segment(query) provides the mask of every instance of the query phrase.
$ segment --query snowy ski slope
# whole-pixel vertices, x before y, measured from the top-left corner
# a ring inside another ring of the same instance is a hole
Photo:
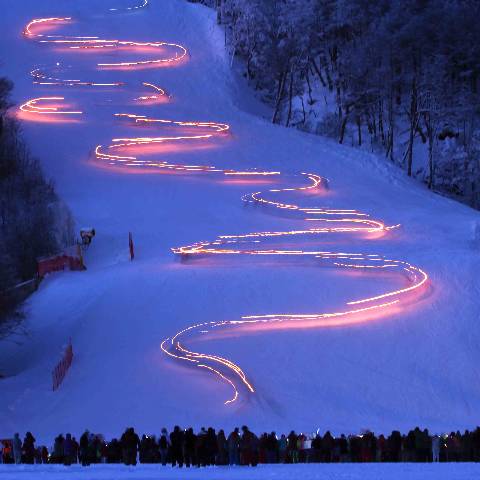
[[[479,213],[428,192],[376,157],[315,137],[272,125],[261,118],[262,106],[255,103],[249,90],[231,73],[213,11],[181,0],[153,0],[145,7],[135,0],[20,0],[9,3],[1,20],[3,73],[15,81],[15,101],[27,140],[81,225],[93,225],[98,233],[86,257],[87,272],[51,275],[28,303],[28,334],[1,343],[0,364],[9,377],[0,382],[0,437],[28,429],[47,441],[60,431],[88,429],[116,436],[127,424],[154,434],[165,424],[229,427],[246,423],[255,429],[312,431],[318,428],[352,433],[363,428],[385,431],[422,424],[435,432],[476,426],[480,394],[478,373],[479,249],[472,236]],[[74,364],[60,390],[52,393],[50,373],[70,336],[75,350]],[[136,262],[129,262],[127,232],[134,232]],[[29,25],[32,19],[55,18]]]

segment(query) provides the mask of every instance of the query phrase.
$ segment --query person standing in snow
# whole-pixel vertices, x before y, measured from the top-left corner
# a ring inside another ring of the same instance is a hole
[[[278,443],[279,443],[279,462],[282,463],[286,463],[287,461],[287,438],[285,434],[281,434],[281,436]]]
[[[218,452],[217,451],[217,437],[215,431],[212,427],[209,427],[207,431],[206,445],[207,459],[207,466],[215,465],[216,456]]]
[[[122,434],[121,441],[124,461],[125,465],[130,465],[135,466],[137,463],[137,453],[140,442],[140,440],[138,436],[135,432],[133,427],[127,428],[123,436]]]
[[[327,431],[323,437],[322,442],[323,457],[323,461],[327,463],[331,463],[332,459],[332,453],[334,445],[334,439],[330,432],[331,431]]]
[[[80,459],[82,466],[88,466],[89,464],[88,457],[89,437],[89,433],[87,429],[82,435],[81,435],[79,444],[80,448],[79,450],[80,454]]]
[[[276,434],[275,432],[271,432],[267,437],[266,446],[266,462],[269,463],[277,463],[278,459],[278,443],[277,439]]]
[[[255,467],[258,465],[259,461],[259,439],[255,433],[251,432],[250,431],[251,443],[251,466]]]
[[[74,444],[70,433],[67,433],[65,438],[63,447],[64,453],[64,465],[69,467],[72,463],[76,463],[76,457],[75,446]]]
[[[342,434],[338,440],[340,457],[340,462],[344,463],[348,461],[349,461],[349,445],[348,440],[344,434]]]
[[[440,450],[440,438],[438,435],[434,435],[432,439],[432,460],[435,464],[435,462],[439,462]]]
[[[297,437],[297,436],[293,430],[292,430],[288,436],[287,439],[287,447],[288,455],[290,463],[298,463]]]
[[[300,434],[299,434],[297,438],[297,442],[298,458],[300,463],[304,463],[306,459],[305,458],[305,446],[306,436],[302,433]]]
[[[472,432],[471,437],[471,443],[472,449],[473,461],[476,462],[480,461],[480,427],[478,427]]]
[[[233,432],[230,433],[227,440],[229,461],[230,466],[235,465],[239,465],[240,461],[239,460],[239,449],[240,443],[239,428],[235,428]]]
[[[142,463],[147,463],[148,453],[148,446],[149,448],[148,438],[144,433],[140,441],[139,450],[139,462]]]
[[[217,452],[215,460],[215,464],[218,465],[227,465],[227,442],[224,431],[222,430],[221,429],[217,435]]]
[[[64,463],[64,442],[65,440],[62,434],[59,434],[55,439],[53,449],[52,462],[55,463],[59,464]]]
[[[15,433],[12,444],[13,455],[15,464],[20,464],[22,461],[22,443],[20,438],[19,433]]]
[[[183,454],[184,433],[181,431],[179,426],[175,426],[173,432],[170,434],[172,467],[175,467],[177,463],[180,468],[182,468],[184,463]]]
[[[49,459],[49,454],[48,450],[46,446],[42,446],[41,449],[41,463],[43,464],[47,464]]]
[[[388,439],[387,444],[389,455],[389,462],[399,462],[401,459],[402,441],[402,437],[399,431],[395,430],[394,429]]]
[[[242,436],[240,441],[241,459],[241,465],[249,465],[256,466],[258,463],[258,456],[259,442],[258,437],[249,430],[247,426],[242,426]]]
[[[29,464],[34,464],[35,452],[35,439],[32,434],[31,432],[27,432],[27,433],[24,439],[23,445],[24,463]]]
[[[170,445],[170,438],[168,432],[166,428],[162,428],[161,435],[159,441],[160,460],[163,466],[166,466],[168,457],[168,453]]]
[[[203,466],[207,466],[207,431],[203,426],[197,436],[196,449],[197,467]]]
[[[107,448],[107,463],[111,464],[114,463],[121,463],[122,457],[122,451],[121,446],[119,442],[116,438],[114,438],[108,443]]]
[[[193,428],[189,428],[185,433],[184,444],[184,454],[186,467],[194,466],[196,462],[195,447],[196,449],[196,436],[194,433]]]

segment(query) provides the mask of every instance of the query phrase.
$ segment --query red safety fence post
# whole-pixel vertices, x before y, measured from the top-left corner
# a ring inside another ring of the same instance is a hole
[[[129,246],[130,258],[132,262],[134,258],[135,257],[134,252],[134,248],[133,237],[131,232],[129,232]]]
[[[62,359],[55,367],[52,372],[52,386],[53,392],[57,390],[63,381],[72,363],[73,359],[73,349],[71,340],[70,338],[67,348],[66,348]]]

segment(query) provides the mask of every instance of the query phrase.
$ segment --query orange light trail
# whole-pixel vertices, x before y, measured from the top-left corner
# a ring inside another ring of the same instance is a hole
[[[386,226],[384,222],[372,219],[365,213],[352,209],[333,209],[325,207],[302,207],[297,204],[272,200],[269,196],[291,192],[302,193],[308,191],[318,193],[327,189],[328,181],[319,175],[303,172],[294,177],[307,182],[304,186],[271,189],[265,192],[257,192],[243,196],[243,201],[274,208],[280,211],[289,210],[296,214],[300,220],[322,222],[324,226],[286,231],[258,232],[236,235],[223,235],[212,241],[201,242],[172,249],[173,253],[186,258],[195,255],[222,255],[299,256],[320,259],[338,268],[371,270],[394,269],[407,277],[410,286],[362,299],[346,302],[347,308],[339,311],[310,314],[293,313],[279,314],[248,315],[239,320],[203,323],[186,328],[162,342],[162,350],[172,358],[189,362],[201,368],[208,368],[232,386],[234,396],[225,403],[232,403],[238,399],[241,384],[249,392],[255,392],[253,385],[239,365],[224,357],[187,350],[179,339],[213,329],[230,329],[257,324],[268,325],[271,330],[282,327],[287,323],[309,322],[310,328],[323,328],[353,325],[374,320],[369,314],[385,311],[401,303],[409,293],[419,289],[427,283],[428,276],[424,271],[406,262],[387,259],[378,255],[314,250],[274,249],[259,249],[258,243],[267,239],[292,236],[330,234],[385,234],[394,227]],[[228,130],[228,125],[211,122],[178,122],[131,114],[116,114],[117,117],[145,126],[190,127],[202,129],[210,128],[213,132],[196,135],[123,137],[113,139],[111,144],[105,147],[97,145],[96,154],[97,159],[115,165],[121,164],[139,167],[150,167],[187,172],[198,172],[229,176],[282,176],[280,171],[228,170],[211,165],[184,165],[172,164],[165,160],[141,160],[136,156],[112,153],[130,147],[141,147],[156,143],[207,140]],[[241,244],[254,244],[249,248],[242,248]]]
[[[205,328],[214,329],[228,329],[257,324],[266,326],[270,329],[284,328],[285,323],[293,327],[300,322],[309,322],[308,328],[328,328],[353,325],[373,321],[373,317],[364,315],[383,311],[388,314],[388,309],[406,300],[409,293],[421,289],[427,282],[428,276],[423,270],[404,261],[390,260],[379,255],[371,254],[309,250],[279,249],[239,248],[240,244],[251,242],[256,244],[268,238],[336,233],[359,233],[386,232],[390,229],[383,222],[369,219],[367,214],[353,210],[318,208],[302,208],[296,204],[287,204],[267,199],[262,191],[245,196],[244,200],[274,207],[282,210],[287,209],[295,211],[305,221],[305,215],[316,214],[315,220],[342,225],[322,228],[313,228],[287,231],[259,232],[236,235],[223,235],[212,241],[200,242],[191,245],[171,249],[174,253],[182,256],[201,255],[239,255],[298,256],[314,258],[330,262],[336,267],[348,269],[393,269],[406,276],[411,285],[407,287],[386,292],[367,298],[347,302],[346,306],[356,306],[333,312],[326,312],[310,314],[296,313],[282,313],[244,316],[239,320],[203,323],[184,329],[162,343],[162,350],[179,360],[191,361],[201,354],[185,350],[180,345],[180,339],[187,335],[204,332]],[[219,368],[230,371],[231,378],[237,378],[238,384],[234,382],[235,399],[242,383],[248,391],[254,393],[254,388],[241,368],[229,360],[208,354],[207,359]],[[303,187],[267,190],[268,192],[301,191],[323,188],[328,181],[317,175],[302,173],[302,178],[308,179],[310,184]],[[334,219],[322,217],[331,215],[339,217]]]
[[[264,242],[316,236],[321,240],[324,235],[356,235],[366,239],[373,239],[387,234],[400,225],[387,226],[383,221],[373,219],[366,213],[353,209],[337,209],[315,206],[305,207],[295,201],[280,201],[276,197],[290,195],[302,198],[309,193],[318,196],[326,194],[329,189],[329,181],[320,175],[309,173],[285,174],[277,170],[247,169],[227,169],[220,166],[173,163],[166,157],[169,152],[167,146],[189,144],[196,146],[225,137],[231,128],[225,123],[197,121],[177,121],[129,113],[116,113],[114,117],[123,122],[129,122],[133,128],[142,127],[160,131],[155,135],[114,137],[108,144],[95,146],[95,157],[99,164],[118,167],[126,167],[153,172],[157,171],[208,174],[215,178],[236,177],[250,181],[267,177],[290,186],[251,193],[241,197],[245,203],[261,206],[280,213],[289,213],[297,220],[305,222],[303,228],[277,231],[264,231],[220,236],[213,240],[172,248],[172,252],[184,259],[199,256],[229,255],[308,258],[317,266],[326,266],[355,271],[393,271],[406,280],[406,286],[363,298],[350,300],[336,311],[311,313],[294,312],[245,315],[236,320],[211,321],[190,325],[161,342],[160,348],[166,356],[209,371],[233,390],[232,397],[224,402],[230,404],[239,400],[241,390],[251,394],[255,392],[253,384],[243,369],[233,361],[222,356],[193,351],[185,346],[188,339],[208,333],[213,334],[234,329],[239,334],[255,329],[270,330],[289,328],[327,328],[353,326],[376,320],[379,314],[386,316],[412,300],[412,293],[422,291],[428,281],[427,272],[405,261],[389,259],[380,255],[354,252],[296,248],[260,248]],[[72,22],[72,17],[51,17],[35,19],[28,23],[23,32],[26,38],[39,42],[76,50],[85,49],[172,49],[176,54],[155,59],[96,64],[96,68],[158,66],[172,64],[186,58],[187,50],[179,44],[163,42],[142,42],[105,39],[95,36],[71,36],[43,34],[38,31],[39,27],[55,28],[58,24]],[[88,82],[77,79],[65,79],[36,67],[31,73],[35,85],[66,86],[94,86],[125,87],[123,82]],[[81,111],[63,110],[51,102],[64,102],[64,97],[37,97],[19,106],[22,112],[47,115],[80,115]],[[137,97],[134,101],[145,102],[169,97],[162,88],[145,80],[142,85],[150,90],[151,94]],[[143,0],[138,5],[121,9],[111,7],[110,12],[140,10],[148,6],[148,0]],[[163,153],[162,158],[150,158],[152,145]]]
[[[147,82],[143,82],[142,85],[154,89],[158,94],[146,96],[142,96],[135,99],[135,100],[139,101],[152,100],[156,100],[162,97],[162,96],[166,96],[166,92],[161,88],[153,84]]]
[[[26,37],[41,43],[49,43],[58,46],[64,46],[71,49],[91,49],[95,48],[110,49],[122,48],[134,49],[138,47],[150,48],[154,50],[168,48],[175,50],[175,55],[156,59],[131,61],[111,63],[98,63],[97,66],[102,67],[135,67],[149,65],[153,65],[168,64],[178,62],[185,58],[187,54],[186,48],[179,44],[166,42],[145,42],[129,41],[114,39],[102,39],[96,36],[77,36],[49,35],[37,33],[33,30],[39,26],[49,26],[72,21],[72,17],[50,17],[46,18],[34,19],[28,23],[23,32]]]
[[[39,97],[28,101],[21,105],[20,105],[19,109],[24,112],[29,113],[51,115],[78,115],[84,113],[81,111],[71,111],[59,110],[59,108],[54,106],[39,106],[38,103],[43,102],[64,101],[64,97]]]

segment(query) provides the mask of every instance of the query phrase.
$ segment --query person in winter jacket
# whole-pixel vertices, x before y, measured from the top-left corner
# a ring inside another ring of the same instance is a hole
[[[186,467],[194,466],[196,463],[196,444],[197,438],[193,431],[193,428],[189,428],[185,433],[184,442],[184,456]]]
[[[288,436],[287,439],[287,449],[289,460],[292,463],[298,463],[297,437],[296,433],[292,430]]]
[[[240,465],[239,453],[240,441],[239,428],[235,428],[233,432],[230,433],[227,440],[228,449],[229,465]]]
[[[383,434],[382,434],[378,437],[377,444],[377,452],[376,461],[380,462],[384,462],[386,458],[386,440]]]
[[[81,435],[79,445],[80,459],[83,467],[84,466],[89,466],[90,464],[89,453],[89,443],[90,435],[88,430],[87,430]]]
[[[199,432],[197,436],[196,445],[196,451],[197,467],[206,466],[208,461],[208,446],[207,431],[203,426]]]
[[[107,446],[107,463],[111,464],[114,463],[120,463],[122,459],[122,449],[119,441],[115,438],[111,440]]]
[[[258,437],[249,430],[247,426],[242,426],[242,434],[240,442],[241,464],[244,465],[249,465],[256,466],[258,463],[258,458],[259,442]]]
[[[148,451],[149,445],[148,438],[144,433],[140,441],[139,450],[139,462],[142,463],[147,463],[148,461]]]
[[[102,463],[102,453],[103,437],[100,435],[94,435],[91,444],[91,449],[92,463],[99,464],[97,463]],[[136,459],[136,452],[135,454],[135,461]]]
[[[305,446],[306,440],[306,436],[302,433],[298,435],[297,440],[298,460],[299,462],[303,463],[306,461]]]
[[[440,452],[440,446],[441,440],[439,436],[435,435],[432,439],[432,461],[435,462],[439,462]]]
[[[388,454],[390,462],[399,462],[401,457],[402,441],[402,437],[399,431],[394,430],[389,437],[387,442]]]
[[[323,437],[322,441],[323,459],[326,463],[330,463],[332,460],[332,453],[334,445],[334,440],[330,432],[331,431],[327,431]]]
[[[177,465],[181,468],[184,462],[183,453],[184,433],[181,431],[179,426],[175,426],[173,431],[170,435],[171,449],[171,461],[173,467]]]
[[[61,434],[56,437],[54,442],[52,458],[52,462],[58,464],[64,463],[64,442],[65,440],[62,434]]]
[[[167,462],[170,445],[170,437],[166,428],[162,428],[159,443],[160,459],[163,466],[166,466]]]
[[[278,443],[277,439],[276,434],[275,432],[271,432],[267,437],[266,444],[266,462],[269,463],[277,463],[278,459]]]
[[[15,433],[12,444],[13,455],[15,464],[20,464],[22,461],[22,443],[20,438],[19,433]]]
[[[287,459],[287,453],[288,443],[287,438],[285,434],[282,434],[280,438],[278,443],[279,445],[279,462],[282,463],[286,463]]]
[[[137,464],[137,453],[140,442],[140,440],[138,436],[135,432],[133,427],[129,427],[124,433],[121,438],[121,443],[122,447],[123,457],[125,465],[131,465],[133,466]]]
[[[207,431],[206,447],[207,457],[207,465],[215,465],[216,456],[218,452],[217,449],[217,437],[214,429],[210,427]]]
[[[42,446],[41,449],[41,456],[42,462],[43,464],[47,464],[49,459],[49,453],[47,448],[45,447],[47,446]]]
[[[215,460],[215,465],[227,465],[227,451],[228,449],[227,444],[227,440],[224,431],[221,429],[217,435],[217,452]]]
[[[35,453],[35,439],[31,433],[32,432],[27,432],[24,439],[23,446],[24,463],[28,464],[32,464],[34,463]]]
[[[321,436],[318,432],[312,441],[311,446],[311,447],[313,451],[313,461],[316,462],[320,462],[321,460],[322,446],[322,438]]]
[[[63,447],[64,453],[64,465],[69,467],[72,463],[76,463],[77,459],[76,457],[77,455],[75,445],[70,433],[67,433],[65,439]]]

